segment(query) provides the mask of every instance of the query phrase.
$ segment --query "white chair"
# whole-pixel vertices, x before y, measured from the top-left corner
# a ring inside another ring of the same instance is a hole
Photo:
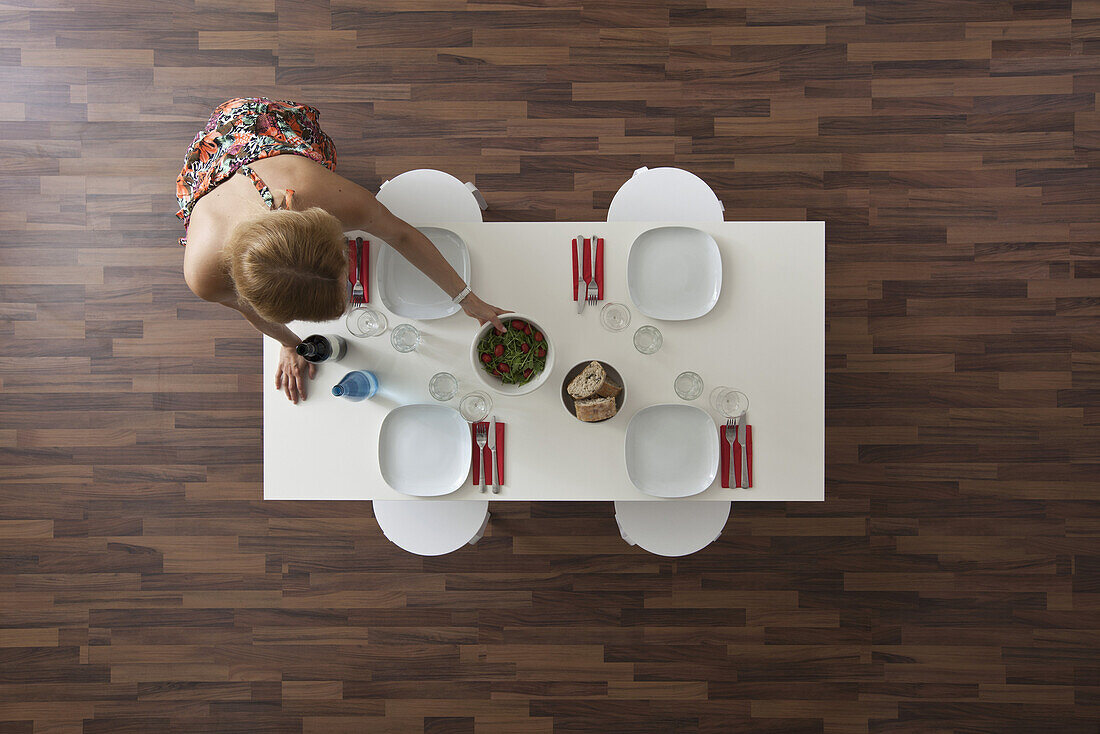
[[[617,191],[609,207],[607,221],[679,221],[722,222],[724,206],[707,183],[694,174],[682,169],[670,167],[655,168],[641,167]]]
[[[411,553],[424,556],[436,556],[450,553],[467,544],[474,545],[483,536],[489,520],[488,501],[397,500],[391,501],[374,500],[373,505],[375,517],[385,536],[396,545]]]
[[[731,501],[671,501],[615,501],[616,520],[622,537],[629,545],[636,545],[654,554],[671,557],[688,555],[703,549],[718,539],[730,514]]]
[[[449,173],[433,169],[415,169],[401,174],[382,183],[376,198],[397,217],[414,224],[442,222],[483,222],[482,211],[488,207],[485,199],[471,182],[464,183]]]

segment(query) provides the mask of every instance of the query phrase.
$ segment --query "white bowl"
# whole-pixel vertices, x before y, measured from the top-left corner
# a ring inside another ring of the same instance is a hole
[[[547,351],[546,364],[542,372],[526,384],[520,385],[505,384],[500,380],[486,372],[483,368],[479,358],[478,345],[482,338],[490,329],[494,328],[491,322],[484,325],[477,330],[472,341],[470,351],[470,361],[477,378],[486,386],[499,394],[508,395],[522,395],[532,392],[547,381],[553,368],[555,352],[551,335],[535,321],[524,314],[510,313],[500,318],[509,326],[512,319],[518,319],[531,324],[534,329],[543,333]]]

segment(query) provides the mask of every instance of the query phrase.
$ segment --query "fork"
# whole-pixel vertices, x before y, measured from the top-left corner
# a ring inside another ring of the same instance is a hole
[[[737,434],[736,420],[732,417],[728,417],[726,423],[725,439],[730,448],[729,455],[729,488],[736,488],[734,477],[734,444]]]
[[[598,284],[596,280],[596,265],[597,235],[592,235],[590,252],[592,260],[591,271],[591,280],[587,283],[586,299],[590,304],[595,305],[598,301]]]
[[[483,465],[484,457],[484,452],[487,442],[487,436],[488,430],[486,425],[479,423],[476,427],[475,435],[476,443],[479,448],[478,457],[478,463]],[[480,475],[480,491],[484,494],[487,490],[485,472],[481,470]]]
[[[362,282],[362,273],[359,265],[362,261],[362,253],[363,245],[362,238],[356,237],[356,281],[352,293],[352,298],[351,302],[353,307],[364,306],[365,304],[364,286]]]

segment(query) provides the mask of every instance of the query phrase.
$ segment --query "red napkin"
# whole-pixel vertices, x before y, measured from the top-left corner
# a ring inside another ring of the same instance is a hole
[[[472,481],[475,486],[480,485],[480,481],[482,466],[482,461],[479,461],[478,453],[479,449],[476,439],[476,431],[479,426],[489,426],[487,422],[470,423],[471,429],[472,454],[471,458],[472,464]],[[486,454],[488,452],[486,447]]]
[[[369,261],[370,243],[368,239],[363,242],[362,255],[359,270],[364,288],[364,300],[369,303]]]
[[[356,246],[355,241],[348,239],[348,249],[349,263],[348,278],[349,282],[353,287],[357,279],[356,276],[356,269],[357,265],[356,260]],[[350,300],[350,293],[349,295],[349,302]]]
[[[579,297],[578,292],[579,281],[578,268],[577,250],[576,248],[577,238],[572,238],[571,243],[572,269],[573,285],[573,300],[577,301]]]
[[[596,245],[596,253],[595,276],[597,283],[598,294],[597,299],[603,301],[603,246],[604,242],[603,238],[598,238]]]
[[[498,421],[496,427],[496,442],[497,464],[496,470],[497,474],[497,483],[504,486],[503,470],[504,456],[503,458],[504,435],[505,424]]]
[[[720,468],[719,466],[721,488],[729,488],[729,461],[730,455],[728,451],[729,447],[726,441],[726,425],[722,423],[719,427],[720,435]]]
[[[592,280],[593,276],[592,271],[591,254],[591,240],[588,238],[583,238],[583,250],[582,254],[583,262],[582,264],[583,278],[586,283]]]
[[[752,426],[747,424],[746,429],[746,439],[747,449],[746,453],[747,461],[747,484],[751,489],[753,486],[753,453]]]
[[[743,468],[740,447],[740,442],[734,442],[732,450],[734,454],[734,479],[737,486],[741,485],[742,469],[747,470],[747,483],[750,489],[753,485],[752,464],[753,460],[752,453],[752,425],[746,425],[745,434],[747,462],[747,466]],[[726,441],[726,427],[723,423],[720,427],[720,479],[722,488],[729,488],[729,470],[730,450],[729,445]]]

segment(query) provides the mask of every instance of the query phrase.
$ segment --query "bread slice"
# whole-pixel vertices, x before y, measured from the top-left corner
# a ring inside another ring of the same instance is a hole
[[[582,372],[573,379],[567,387],[567,391],[574,399],[586,399],[598,395],[605,397],[614,397],[621,391],[622,387],[610,381],[602,365],[596,361],[591,361]]]
[[[575,401],[576,417],[585,422],[598,422],[612,417],[618,412],[614,397],[595,397]]]

